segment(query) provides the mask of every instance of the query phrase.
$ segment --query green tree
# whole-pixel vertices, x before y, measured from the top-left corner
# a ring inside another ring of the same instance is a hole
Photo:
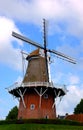
[[[16,106],[12,108],[9,112],[6,118],[6,120],[13,120],[17,119],[18,114],[18,110],[17,106]]]
[[[77,105],[74,109],[74,114],[78,114],[83,113],[83,100],[82,98],[79,104],[77,104]]]

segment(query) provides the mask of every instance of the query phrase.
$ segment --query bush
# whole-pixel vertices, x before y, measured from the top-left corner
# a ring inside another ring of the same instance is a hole
[[[28,119],[22,120],[23,119],[19,120],[8,120],[0,121],[0,125],[11,124],[34,124],[32,123],[39,124],[50,124],[63,125],[73,125],[77,126],[77,125],[81,126],[79,125],[83,125],[83,123],[81,123],[74,121],[63,119]]]

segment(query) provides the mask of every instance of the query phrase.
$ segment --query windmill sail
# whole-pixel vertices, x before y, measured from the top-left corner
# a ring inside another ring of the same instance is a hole
[[[45,19],[43,19],[43,23],[44,35],[44,46],[43,46],[40,44],[33,41],[28,38],[17,33],[16,32],[12,32],[12,36],[13,36],[27,43],[29,43],[33,45],[38,48],[43,49],[45,54],[45,58],[46,70],[47,75],[48,79],[48,83],[49,81],[49,76],[48,65],[47,52],[53,53],[54,54],[60,57],[61,58],[65,58],[63,59],[71,63],[76,64],[76,61],[72,58],[71,57],[64,54],[55,50],[51,50],[47,48],[47,43],[46,39],[47,41],[46,36],[46,24]]]
[[[48,81],[49,83],[49,76],[48,65],[47,52],[47,48],[46,50],[47,46],[46,35],[46,24],[45,19],[43,19],[43,23],[44,31],[44,48],[45,58],[46,70]]]
[[[71,57],[64,54],[55,50],[51,50],[43,47],[42,45],[41,47],[41,44],[35,42],[19,34],[15,32],[12,32],[12,36],[13,36],[23,41],[31,44],[37,47],[45,50],[46,53],[47,51],[54,54],[64,58],[64,60],[66,60],[74,64],[76,64],[76,61],[72,58]]]
[[[40,44],[33,41],[28,38],[26,38],[26,37],[19,34],[15,32],[12,32],[12,36],[13,36],[27,43],[29,43],[39,48],[43,49],[45,48],[40,45]]]
[[[59,57],[63,57],[64,59],[65,60],[74,64],[76,64],[76,63],[75,59],[71,58],[71,57],[64,54],[55,50],[49,50],[47,51],[55,54],[59,56]]]

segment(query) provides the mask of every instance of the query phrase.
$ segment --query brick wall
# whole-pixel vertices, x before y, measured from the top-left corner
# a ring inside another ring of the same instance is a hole
[[[71,114],[73,115],[69,115],[65,118],[67,119],[76,121],[81,122],[83,122],[83,114]]]
[[[25,109],[22,102],[22,100],[20,100],[19,109],[18,115],[18,119],[21,118],[25,119],[36,118],[36,119],[39,118],[46,118],[46,117],[51,119],[55,119],[56,117],[56,113],[55,106],[53,109],[52,106],[54,102],[54,98],[53,95],[49,94],[47,99],[45,99],[43,95],[41,98],[41,107],[40,104],[40,98],[38,94],[34,92],[29,93],[29,92],[25,94],[24,99],[26,107]],[[33,109],[30,108],[31,104],[34,104],[35,106],[35,108]]]

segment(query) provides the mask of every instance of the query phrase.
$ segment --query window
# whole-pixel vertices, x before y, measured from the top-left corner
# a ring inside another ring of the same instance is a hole
[[[31,104],[30,107],[31,110],[34,110],[35,109],[35,105],[33,104]]]
[[[44,94],[44,98],[47,99],[48,99],[48,94]]]

